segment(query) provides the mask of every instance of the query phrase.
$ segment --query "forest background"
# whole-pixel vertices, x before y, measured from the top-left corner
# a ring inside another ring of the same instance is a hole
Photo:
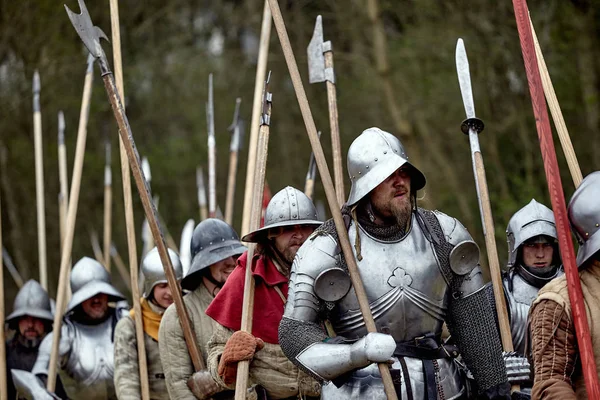
[[[480,141],[486,167],[501,265],[506,263],[506,228],[510,215],[533,199],[550,204],[511,1],[481,0],[279,0],[318,129],[323,130],[322,143],[331,161],[326,91],[323,84],[308,85],[306,49],[318,14],[322,14],[325,39],[333,43],[344,170],[347,150],[353,139],[368,127],[376,126],[400,136],[412,162],[426,174],[428,184],[419,196],[421,206],[444,211],[462,221],[482,248],[481,263],[487,263],[467,137],[459,131],[465,115],[455,70],[455,40],[464,38],[469,57],[477,115],[487,123]],[[241,118],[250,120],[263,2],[259,0],[234,1],[160,0],[120,0],[120,17],[127,112],[138,149],[152,165],[152,192],[160,197],[159,210],[176,242],[187,219],[199,220],[195,178],[196,166],[207,168],[207,135],[205,109],[208,73],[214,74],[218,204],[224,209],[231,123],[236,97],[242,97]],[[70,181],[87,54],[66,15],[62,0],[0,0],[0,181],[4,245],[24,278],[38,278],[38,263],[31,79],[36,68],[40,71],[47,241],[50,295],[55,295],[60,260],[58,202],[57,112],[64,110]],[[599,40],[600,2],[588,0],[545,0],[529,2],[530,11],[584,176],[600,166]],[[72,260],[93,255],[89,232],[102,234],[105,140],[112,144],[113,200],[113,241],[125,261],[127,252],[116,124],[96,68]],[[267,180],[273,194],[288,184],[302,189],[311,149],[275,29],[271,34],[268,68],[272,73],[273,109]],[[249,132],[248,123],[240,155],[233,226],[240,230]],[[109,2],[87,1],[92,20],[110,36]],[[565,193],[568,200],[574,189],[559,142],[555,139]],[[139,254],[142,248],[140,230],[144,217],[136,186],[132,187]],[[16,289],[5,270],[5,292],[9,311]],[[376,29],[385,31],[384,48],[374,48],[372,38]],[[315,200],[325,202],[324,192],[317,177]],[[377,18],[369,18],[368,7],[378,6]],[[113,272],[115,285],[125,291],[124,282]],[[105,51],[112,65],[111,45],[104,43]],[[65,1],[71,9],[78,10],[76,0]],[[351,187],[346,176],[346,193]]]

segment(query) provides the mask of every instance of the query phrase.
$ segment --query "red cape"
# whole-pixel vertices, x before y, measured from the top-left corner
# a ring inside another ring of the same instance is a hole
[[[253,274],[255,281],[255,287],[252,334],[268,343],[278,344],[278,327],[284,313],[284,303],[274,287],[278,286],[285,297],[288,292],[288,278],[279,272],[270,259],[255,254],[253,258]],[[206,314],[223,326],[236,331],[240,330],[241,325],[242,307],[244,292],[244,278],[247,260],[247,251],[237,259],[237,266],[228,278],[225,284],[206,310]]]

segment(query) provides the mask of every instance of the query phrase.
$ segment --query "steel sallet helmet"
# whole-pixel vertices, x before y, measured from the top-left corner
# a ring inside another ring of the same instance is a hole
[[[233,256],[238,256],[246,251],[246,247],[240,242],[239,237],[235,230],[224,221],[214,218],[208,218],[197,225],[192,234],[191,246],[191,253],[192,259],[190,269],[182,280],[182,288],[192,290],[195,288],[195,278],[189,278],[195,273],[201,271],[218,262]]]
[[[323,223],[318,220],[317,212],[312,200],[301,191],[290,186],[287,186],[274,195],[270,201],[265,211],[264,226],[244,236],[242,240],[246,242],[258,242],[261,238],[265,238],[268,231],[273,228],[279,227],[299,225],[311,225],[317,227]]]
[[[72,293],[72,297],[65,312],[67,313],[71,311],[76,307],[85,301],[97,295],[102,293],[109,296],[109,301],[116,301],[125,300],[125,297],[116,289],[111,284],[110,275],[102,265],[97,261],[88,257],[82,257],[74,266],[71,272],[70,282]]]
[[[167,281],[166,275],[163,266],[157,246],[149,251],[143,259],[141,268],[144,278],[144,287],[142,296],[147,299],[151,296],[155,286],[161,283],[166,283]],[[173,268],[177,280],[181,280],[183,274],[182,271],[182,265],[179,257],[176,252],[170,249],[167,249]]]
[[[425,175],[409,162],[405,151],[399,139],[393,135],[378,128],[373,127],[363,131],[353,142],[348,150],[347,167],[350,179],[352,184],[347,202],[349,206],[355,204],[391,175],[399,168],[405,165],[410,166],[411,178],[411,190],[416,191],[422,189],[426,183]]]
[[[580,245],[578,251],[576,260],[578,267],[582,267],[594,254],[600,250],[600,203],[598,200],[600,197],[600,170],[587,175],[573,195],[568,206],[568,217],[573,231]]]
[[[512,268],[517,262],[517,257],[520,246],[526,241],[535,237],[542,235],[558,240],[555,222],[554,215],[551,209],[533,199],[532,198],[531,202],[516,212],[511,218],[506,231],[508,246],[508,261],[507,265]]]
[[[45,320],[51,322],[53,321],[53,314],[51,310],[51,306],[50,299],[45,289],[35,280],[29,280],[22,286],[14,300],[13,311],[6,319],[6,323],[12,323],[24,316],[29,316]]]

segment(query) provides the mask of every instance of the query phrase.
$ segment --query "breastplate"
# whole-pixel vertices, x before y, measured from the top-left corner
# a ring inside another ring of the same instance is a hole
[[[527,340],[528,324],[528,316],[531,305],[537,296],[539,289],[525,281],[519,274],[512,275],[512,291],[509,291],[508,280],[510,276],[503,279],[503,284],[507,295],[510,314],[511,336],[512,334],[514,349],[521,354],[525,354],[525,345]]]
[[[407,341],[431,332],[440,334],[447,310],[447,284],[440,271],[432,244],[426,239],[419,225],[413,217],[411,230],[403,239],[393,242],[383,242],[371,236],[359,227],[360,243],[362,260],[357,260],[358,266],[377,328],[379,332],[391,334],[397,342]],[[337,333],[348,338],[359,338],[367,334],[354,289],[351,289],[349,293],[337,303],[337,313],[332,322]],[[349,229],[350,244],[356,242],[357,226],[353,223]]]
[[[114,366],[114,345],[112,340],[113,318],[109,318],[99,325],[87,325],[76,322],[70,321],[73,329],[73,335],[71,351],[68,358],[67,365],[61,371],[61,378],[69,397],[88,400],[116,398],[113,384]]]

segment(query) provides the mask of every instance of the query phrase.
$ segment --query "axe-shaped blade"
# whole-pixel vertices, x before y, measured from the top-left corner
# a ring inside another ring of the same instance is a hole
[[[84,44],[94,58],[106,59],[105,54],[100,44],[100,39],[103,38],[108,41],[108,38],[100,28],[94,25],[92,21],[84,1],[82,0],[78,0],[79,8],[80,6],[81,13],[77,14],[70,10],[66,4],[65,6],[66,12],[74,27]]]
[[[459,37],[456,47],[456,64],[460,88],[466,114],[467,118],[475,118],[475,109],[471,84],[469,64],[463,40]]]
[[[307,49],[309,72],[309,82],[312,83],[324,82],[326,80],[325,71],[325,60],[323,48],[323,37],[322,18],[320,14],[317,17],[313,35]]]

